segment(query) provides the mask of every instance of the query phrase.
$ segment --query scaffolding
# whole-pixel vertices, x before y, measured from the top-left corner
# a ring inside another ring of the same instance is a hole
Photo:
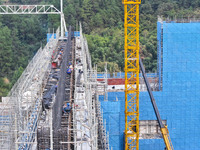
[[[74,136],[74,149],[77,150],[82,149],[86,150],[90,150],[97,149],[97,128],[95,112],[95,108],[93,105],[91,91],[91,85],[87,85],[87,67],[88,69],[87,62],[86,58],[87,59],[85,47],[85,43],[81,30],[81,36],[76,38],[75,55],[75,61],[76,59],[75,68],[75,92],[74,101],[73,116]]]
[[[16,149],[37,149],[40,144],[44,143],[42,150],[47,144],[47,148],[56,149],[56,146],[69,149],[72,147],[77,150],[82,149],[87,150],[104,149],[109,150],[109,142],[108,133],[106,133],[106,126],[103,122],[103,118],[100,103],[98,99],[99,95],[104,95],[105,99],[107,94],[107,68],[101,77],[102,81],[97,81],[98,76],[97,67],[92,68],[91,59],[89,52],[86,38],[82,34],[82,30],[80,26],[80,37],[75,37],[75,47],[72,46],[72,52],[69,52],[75,60],[65,58],[69,61],[73,61],[74,66],[75,80],[71,77],[70,81],[64,81],[71,84],[65,88],[65,92],[74,87],[74,93],[70,92],[70,101],[72,105],[72,117],[62,115],[61,128],[55,132],[53,118],[55,118],[55,113],[52,108],[57,107],[56,99],[56,95],[52,95],[52,104],[50,109],[44,115],[42,109],[42,103],[43,95],[48,84],[48,79],[51,73],[51,57],[53,52],[57,47],[59,43],[60,33],[59,28],[56,33],[56,37],[52,36],[50,40],[44,48],[40,48],[10,92],[8,96],[3,98],[2,103],[0,103],[0,139],[1,149],[9,150]],[[45,122],[42,123],[42,117],[46,116]],[[75,83],[73,87],[72,82],[76,82]]]
[[[8,95],[8,97],[4,98],[0,106],[0,114],[1,118],[0,131],[1,132],[0,137],[1,141],[0,142],[1,149],[11,150],[16,149],[28,149],[36,145],[35,139],[36,135],[37,122],[38,118],[41,108],[41,102],[44,85],[45,77],[49,69],[49,64],[53,50],[58,42],[59,34],[59,28],[56,33],[56,40],[52,37],[49,43],[42,49],[41,47],[26,68],[21,76],[15,84]]]
[[[104,101],[107,101],[107,96],[108,98],[107,91],[107,70],[105,65],[105,72],[97,72],[97,66],[95,66],[92,70],[88,70],[87,73],[87,84],[91,86],[92,86],[92,88],[90,92],[90,96],[92,93],[92,98],[93,98],[95,103],[94,103],[96,111],[96,122],[98,125],[98,149],[110,150],[109,143],[109,134],[110,133],[106,132],[106,123],[104,119],[103,118],[103,112],[101,108],[101,103],[100,105],[99,97],[100,95],[103,96]],[[100,79],[100,81],[97,80]]]
[[[101,85],[97,81],[97,71],[93,67],[92,69],[91,58],[89,52],[86,38],[82,34],[82,29],[80,24],[80,37],[76,37],[75,54],[75,61],[76,59],[75,68],[75,92],[73,112],[73,116],[74,138],[74,149],[77,150],[81,149],[88,150],[95,150],[100,148],[105,149],[109,149],[108,137],[104,128],[102,119],[101,115],[100,106],[97,98],[98,96],[98,84]]]

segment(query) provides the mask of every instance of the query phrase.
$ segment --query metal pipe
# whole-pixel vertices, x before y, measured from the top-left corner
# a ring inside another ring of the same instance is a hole
[[[54,110],[50,109],[50,149],[53,150],[53,111]],[[53,101],[55,102],[55,101],[55,94],[53,99],[54,99]]]
[[[17,114],[15,112],[15,141],[17,141]],[[15,143],[15,148],[18,149],[18,145],[19,144]]]
[[[61,19],[61,37],[63,38],[64,37],[64,33],[63,20],[64,16],[63,11],[63,0],[60,0],[60,7],[61,11],[60,9],[61,13],[60,15]]]
[[[60,144],[70,144],[77,143],[75,144],[81,143],[79,144],[91,142],[94,140],[89,140],[87,141],[82,141],[70,142],[60,142]]]

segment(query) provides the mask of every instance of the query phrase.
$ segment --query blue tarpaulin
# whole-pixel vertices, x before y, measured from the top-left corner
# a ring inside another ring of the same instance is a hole
[[[163,22],[158,25],[159,35],[162,32],[160,28],[163,26],[163,50],[159,50],[160,54],[159,55],[162,60],[163,77],[159,76],[163,81],[163,91],[153,92],[162,119],[167,121],[167,123],[171,139],[175,150],[200,150],[200,130],[199,126],[200,122],[200,99],[199,101],[200,93],[200,23],[169,23]],[[103,110],[103,116],[106,121],[106,129],[109,133],[109,141],[114,150],[123,150],[124,146],[124,129],[125,123],[124,108],[125,110],[124,102],[125,96],[124,92],[113,92],[108,94],[108,101],[104,101],[102,96],[100,96],[101,106]],[[152,105],[147,92],[140,92],[140,120],[156,120]],[[164,144],[163,139],[140,139],[140,150],[164,150],[165,145]],[[116,101],[116,97],[118,97],[118,101]]]

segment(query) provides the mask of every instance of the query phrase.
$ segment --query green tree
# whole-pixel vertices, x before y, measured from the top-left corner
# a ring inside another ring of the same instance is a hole
[[[1,70],[0,77],[10,76],[9,75],[13,72],[14,66],[12,65],[14,65],[13,61],[15,61],[11,58],[13,58],[12,44],[11,31],[7,28],[9,27],[3,27],[1,23],[0,25],[0,29],[1,27],[0,34],[0,63],[1,61],[0,66]]]

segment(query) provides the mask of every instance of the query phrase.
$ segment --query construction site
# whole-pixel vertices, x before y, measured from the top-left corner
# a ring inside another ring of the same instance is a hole
[[[122,150],[200,150],[200,145],[199,141],[200,135],[200,131],[198,127],[200,123],[200,103],[199,98],[200,84],[200,56],[200,21],[195,19],[165,20],[159,17],[157,23],[157,73],[145,73],[145,69],[139,55],[139,10],[140,0],[123,0],[124,8],[124,28],[125,54],[124,61],[125,65],[124,72],[116,72],[112,74],[107,71],[107,65],[104,72],[98,72],[97,66],[92,64],[90,53],[86,37],[84,35],[81,23],[80,23],[77,31],[72,26],[66,27],[61,0],[61,11],[53,6],[22,5],[24,6],[0,5],[0,14],[5,15],[12,14],[56,14],[60,15],[61,26],[55,32],[47,34],[47,43],[45,47],[39,49],[26,68],[7,96],[2,98],[0,105],[0,149],[5,150]]]

